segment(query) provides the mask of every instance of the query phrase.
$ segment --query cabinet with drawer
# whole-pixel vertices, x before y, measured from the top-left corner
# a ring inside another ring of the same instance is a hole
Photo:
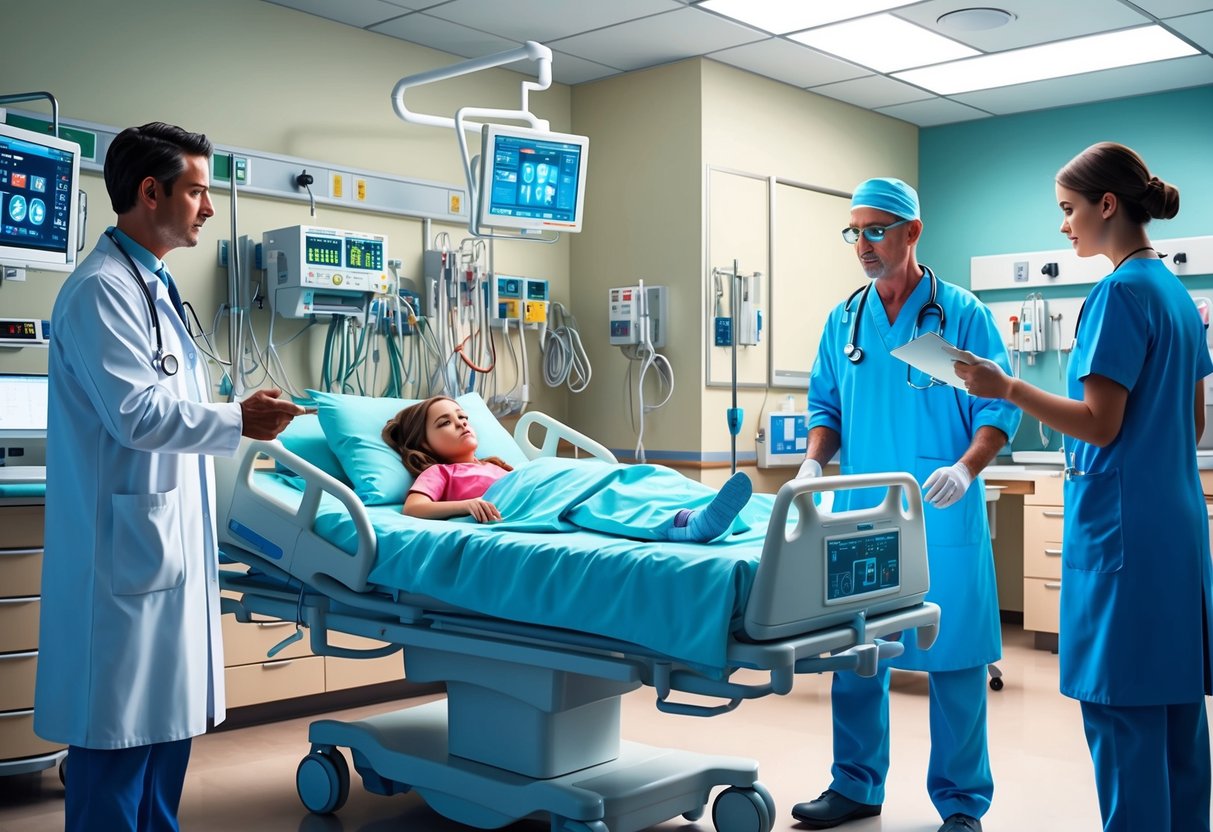
[[[0,506],[0,527],[4,533],[0,543],[0,774],[25,773],[51,767],[62,758],[65,747],[39,738],[33,731],[34,691],[38,651],[44,508],[40,500],[24,501],[9,497]]]
[[[1023,522],[1024,626],[1026,630],[1055,635],[1059,632],[1059,605],[1061,582],[1062,535],[1064,516],[1062,489],[1062,476],[1059,471],[1036,478],[1034,493],[1025,495]]]

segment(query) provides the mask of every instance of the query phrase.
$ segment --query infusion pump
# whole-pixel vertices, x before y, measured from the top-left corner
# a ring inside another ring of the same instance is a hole
[[[289,318],[338,315],[361,315],[366,311],[370,298],[376,294],[394,294],[394,282],[385,269],[388,254],[386,237],[382,235],[311,226],[297,225],[265,232],[263,242],[267,278],[274,308],[278,315]]]

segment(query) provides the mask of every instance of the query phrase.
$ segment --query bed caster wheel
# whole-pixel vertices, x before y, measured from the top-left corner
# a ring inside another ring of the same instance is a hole
[[[350,780],[348,764],[340,751],[334,748],[328,751],[314,750],[302,759],[297,769],[296,780],[297,791],[304,806],[311,812],[317,814],[329,814],[341,808],[349,796]]]
[[[1001,691],[1004,687],[1004,680],[1000,677],[994,677],[989,680],[989,688],[994,691]]]
[[[767,803],[771,799],[764,788],[761,794],[757,788],[730,787],[722,792],[715,800],[712,811],[712,819],[717,832],[770,832],[773,827],[773,802]]]
[[[682,816],[686,821],[693,822],[698,821],[704,815],[704,807],[702,807],[683,813]]]
[[[590,821],[586,822],[569,820],[564,820],[560,827],[561,832],[609,832],[607,825],[601,820]]]
[[[62,785],[66,788],[67,766],[67,756],[64,756],[61,760],[58,766],[58,777]]]

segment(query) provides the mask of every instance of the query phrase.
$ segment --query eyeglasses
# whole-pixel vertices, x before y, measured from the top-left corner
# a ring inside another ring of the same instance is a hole
[[[841,233],[845,242],[849,244],[857,243],[861,235],[869,241],[875,243],[881,242],[884,238],[887,231],[891,229],[911,221],[910,219],[904,219],[889,225],[873,225],[862,228],[852,227],[844,228]]]

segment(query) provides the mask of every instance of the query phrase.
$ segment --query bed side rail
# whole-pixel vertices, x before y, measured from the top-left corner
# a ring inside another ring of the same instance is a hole
[[[316,575],[330,576],[356,592],[368,589],[367,577],[374,564],[377,552],[377,539],[365,507],[350,488],[275,441],[244,440],[234,460],[216,460],[216,468],[219,514],[218,522],[220,542],[255,551],[301,581],[312,582]],[[351,555],[319,536],[313,529],[321,498],[326,492],[340,501],[354,522],[357,536],[357,550]],[[287,505],[259,487],[254,478],[256,460],[263,455],[288,468],[305,481],[305,489],[298,507]]]
[[[923,506],[919,486],[909,473],[886,473],[795,479],[785,484],[776,495],[761,559],[743,619],[746,636],[757,641],[788,637],[852,621],[858,612],[868,616],[921,604],[929,587]],[[897,587],[860,595],[853,598],[827,598],[826,541],[833,537],[890,531],[898,532],[900,559]],[[813,493],[876,487],[887,488],[884,500],[873,508],[842,512],[825,512],[813,503]],[[794,505],[799,517],[794,527],[787,524],[788,512]]]
[[[542,412],[532,411],[523,414],[515,425],[513,437],[528,459],[556,456],[559,442],[562,438],[569,442],[579,451],[583,451],[595,458],[615,464],[618,460],[611,451],[599,443]],[[537,446],[529,439],[532,426],[538,426],[543,429],[542,446]]]

